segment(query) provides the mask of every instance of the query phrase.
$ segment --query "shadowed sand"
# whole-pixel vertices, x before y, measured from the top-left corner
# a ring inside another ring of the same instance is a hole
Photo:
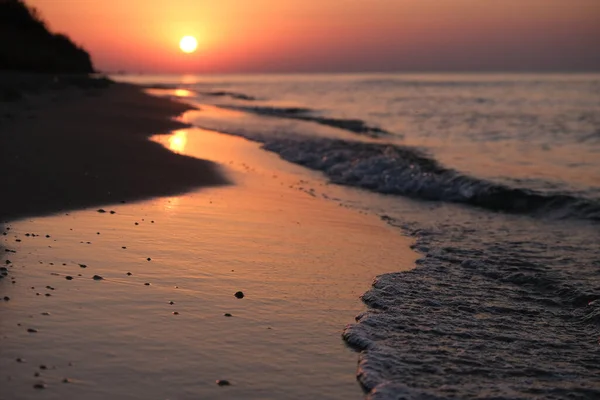
[[[171,119],[192,107],[168,99],[152,97],[134,86],[109,82],[104,80],[2,73],[0,77],[0,168],[3,172],[1,185],[4,195],[0,197],[0,221],[31,215],[38,215],[160,195],[177,194],[198,186],[218,185],[227,183],[213,163],[175,154],[148,140],[149,136],[184,127],[183,123]]]

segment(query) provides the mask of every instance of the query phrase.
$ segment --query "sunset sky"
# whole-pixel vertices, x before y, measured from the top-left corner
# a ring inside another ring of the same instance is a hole
[[[155,72],[311,72],[404,71],[497,71],[600,70],[600,0],[168,0],[26,0],[28,4],[37,8],[53,30],[64,33],[90,51],[97,69],[104,71]],[[191,54],[181,53],[178,42],[185,34],[198,38],[198,50]]]

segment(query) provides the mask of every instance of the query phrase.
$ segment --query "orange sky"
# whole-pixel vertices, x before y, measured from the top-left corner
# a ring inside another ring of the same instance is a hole
[[[465,70],[600,70],[600,0],[25,0],[39,10],[52,29],[67,34],[91,52],[96,68],[106,71],[124,70],[133,72],[294,72],[428,70],[446,71]],[[191,55],[182,54],[177,45],[183,35],[193,35],[199,39],[199,51]]]

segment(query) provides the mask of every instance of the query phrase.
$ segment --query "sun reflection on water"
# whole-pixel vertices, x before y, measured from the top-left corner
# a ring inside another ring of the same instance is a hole
[[[168,139],[169,143],[169,149],[176,153],[183,153],[185,149],[187,142],[187,131],[181,130],[173,133]]]

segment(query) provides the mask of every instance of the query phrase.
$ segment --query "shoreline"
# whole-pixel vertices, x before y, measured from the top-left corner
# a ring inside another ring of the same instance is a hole
[[[2,184],[7,196],[0,197],[0,221],[4,222],[24,217],[44,215],[102,205],[114,204],[157,196],[178,194],[200,187],[229,184],[216,164],[210,162],[176,154],[149,140],[151,136],[183,128],[188,125],[173,119],[193,107],[186,104],[146,94],[141,87],[92,78],[56,77],[52,75],[29,75],[2,72],[0,76],[0,89],[4,97],[0,104],[0,128],[2,143],[0,147],[0,169],[6,172]]]

